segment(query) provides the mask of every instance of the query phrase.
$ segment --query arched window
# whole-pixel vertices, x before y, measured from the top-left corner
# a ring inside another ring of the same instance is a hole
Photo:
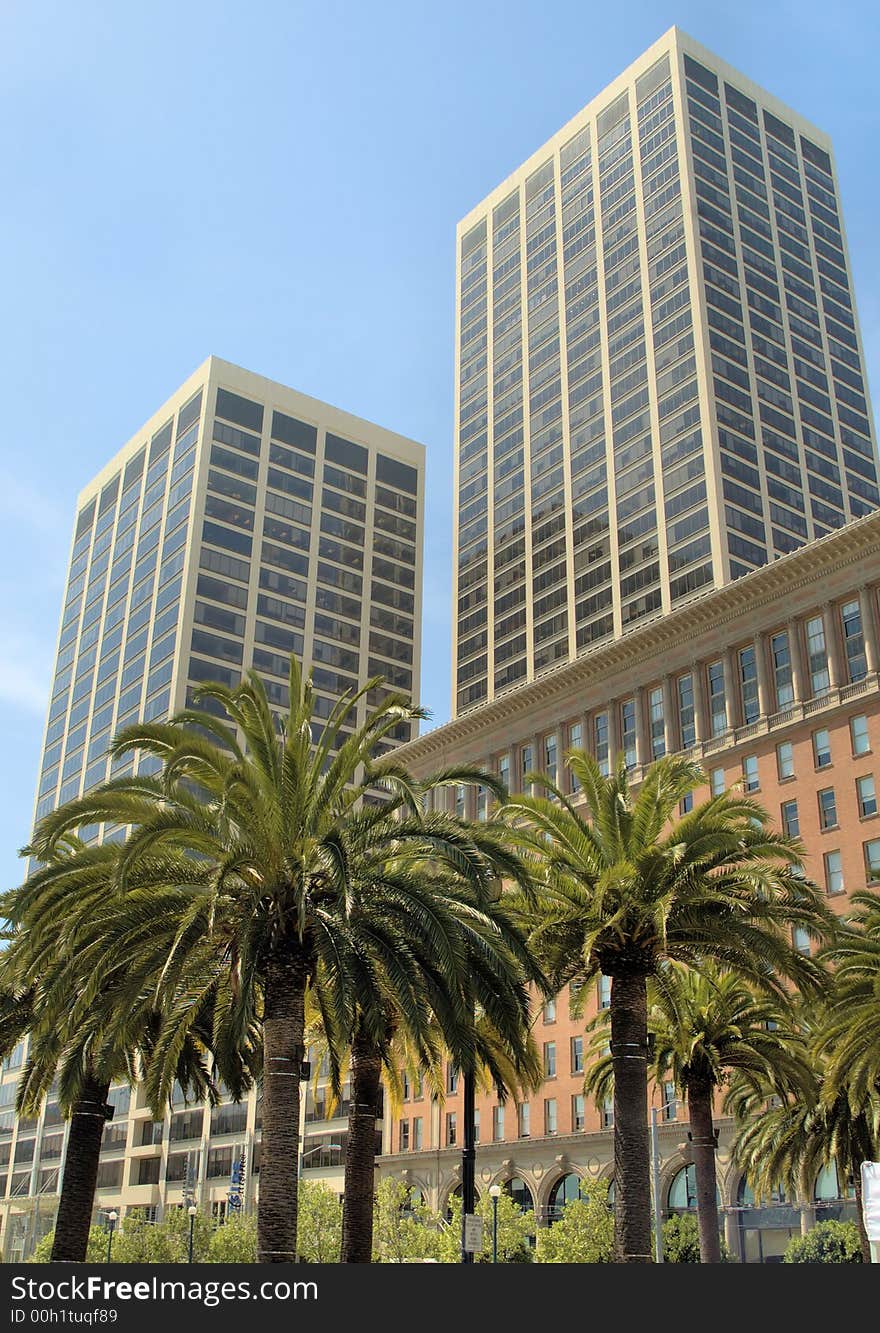
[[[534,1211],[534,1199],[528,1186],[521,1178],[515,1177],[504,1183],[503,1190],[516,1202],[522,1212]]]
[[[586,1198],[586,1194],[582,1190],[582,1180],[572,1172],[561,1177],[554,1185],[551,1191],[548,1202],[548,1219],[551,1223],[560,1216],[566,1204],[577,1199]]]
[[[452,1203],[453,1199],[460,1199],[462,1194],[462,1186],[458,1183],[449,1193],[446,1211],[446,1221],[452,1222]]]
[[[674,1212],[690,1211],[697,1210],[695,1166],[690,1164],[681,1169],[672,1180],[667,1197],[667,1208]],[[716,1187],[716,1200],[720,1207],[721,1202],[720,1195]]]
[[[754,1191],[744,1176],[740,1182],[737,1194],[737,1201],[740,1207],[752,1208],[756,1207]],[[766,1202],[781,1204],[786,1203],[786,1194],[783,1186],[778,1183],[771,1189],[770,1198]]]
[[[836,1163],[832,1162],[820,1171],[815,1184],[813,1193],[814,1201],[820,1203],[840,1200],[845,1198],[849,1199],[854,1197],[854,1188],[851,1184],[842,1189],[840,1176],[836,1167]]]

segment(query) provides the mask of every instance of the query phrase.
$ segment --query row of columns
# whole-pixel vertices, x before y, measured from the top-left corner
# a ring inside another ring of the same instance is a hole
[[[644,767],[653,759],[649,697],[652,689],[662,690],[665,751],[669,753],[679,749],[679,706],[677,680],[690,673],[692,683],[695,741],[698,746],[712,738],[707,676],[708,662],[704,659],[651,685],[638,687],[630,696],[618,697],[574,720],[582,727],[582,746],[592,753],[595,741],[590,731],[596,714],[607,713],[609,753],[612,758],[623,748],[621,706],[629,699],[635,701],[635,765]],[[787,632],[793,704],[798,705],[813,697],[806,638],[806,621],[822,616],[830,690],[847,684],[847,672],[840,604],[826,603],[812,615],[790,619],[783,629]],[[569,725],[559,724],[542,734],[524,738],[508,749],[511,790],[521,790],[523,772],[522,753],[525,746],[531,746],[531,769],[545,771],[545,740],[555,738],[556,781],[562,779],[562,756],[569,747]],[[758,716],[765,719],[779,710],[771,658],[771,639],[779,631],[756,633],[750,642],[755,651]],[[738,648],[726,648],[709,661],[722,661],[728,731],[744,725]],[[862,586],[856,595],[860,606],[863,641],[869,677],[876,677],[880,668],[880,640],[875,590]],[[464,804],[468,817],[476,817],[476,794],[468,789]]]

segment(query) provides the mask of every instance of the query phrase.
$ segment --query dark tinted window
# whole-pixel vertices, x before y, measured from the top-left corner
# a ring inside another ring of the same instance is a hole
[[[830,175],[831,173],[831,161],[829,155],[801,135],[801,145],[804,158]]]
[[[685,53],[684,59],[685,71],[688,76],[707,89],[718,94],[718,80],[714,74]]]
[[[725,99],[728,104],[757,124],[757,108],[755,103],[730,85],[725,83]]]
[[[197,393],[179,412],[177,426],[177,436],[179,436],[198,419],[201,410],[202,396],[201,388]]]
[[[795,138],[792,129],[765,109],[763,113],[765,128],[768,134],[773,136],[791,149],[795,149]]]
[[[119,488],[119,475],[109,483],[102,490],[100,498],[99,515],[104,513],[114,505],[116,500]]]
[[[252,430],[259,432],[262,430],[263,416],[263,409],[262,405],[218,387],[216,402],[216,415]]]
[[[325,452],[326,459],[365,474],[367,470],[368,453],[366,448],[327,433]]]
[[[418,482],[418,474],[415,468],[409,466],[397,460],[379,454],[377,458],[377,467],[376,471],[377,481],[386,483],[413,494],[417,494]]]
[[[272,438],[287,444],[304,449],[309,452],[314,453],[316,448],[317,428],[278,411],[273,411],[271,434]]]
[[[84,509],[80,514],[77,522],[75,534],[75,539],[79,538],[82,534],[89,530],[94,520],[96,507],[96,501],[92,500]]]
[[[126,466],[124,476],[124,488],[128,488],[132,483],[142,475],[145,461],[145,450],[141,450]]]
[[[151,464],[169,450],[172,437],[172,421],[169,420],[152,438],[149,455],[149,460]]]

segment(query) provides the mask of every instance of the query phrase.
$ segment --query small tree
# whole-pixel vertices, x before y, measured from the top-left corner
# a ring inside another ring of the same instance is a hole
[[[342,1205],[338,1196],[322,1183],[302,1180],[299,1184],[298,1221],[298,1249],[300,1259],[305,1262],[318,1263],[340,1263],[342,1235]]]
[[[223,1225],[216,1228],[211,1237],[208,1247],[207,1262],[212,1263],[256,1263],[257,1243],[257,1220],[255,1215],[234,1215],[229,1217]]]
[[[828,1220],[817,1223],[806,1235],[794,1237],[789,1243],[783,1258],[783,1263],[863,1263],[859,1233],[856,1223]]]
[[[410,1187],[400,1181],[387,1178],[380,1182],[376,1192],[373,1235],[373,1261],[383,1263],[436,1259],[440,1257],[441,1244],[439,1219],[422,1203],[412,1204]]]
[[[511,1263],[531,1262],[533,1257],[528,1239],[535,1234],[534,1213],[522,1211],[510,1194],[503,1192],[498,1200],[498,1262]],[[460,1262],[461,1228],[461,1198],[455,1196],[450,1203],[451,1221],[441,1229],[439,1256],[441,1262],[452,1263]],[[475,1262],[492,1262],[493,1202],[487,1191],[477,1201],[475,1211],[483,1220],[483,1251],[474,1255]]]
[[[701,1263],[700,1241],[698,1219],[693,1213],[672,1214],[662,1225],[664,1261],[670,1263]],[[726,1243],[722,1238],[720,1244],[720,1263],[735,1262]]]
[[[98,1226],[92,1226],[89,1232],[85,1262],[90,1263],[106,1263],[108,1239],[106,1227]],[[41,1238],[27,1263],[50,1263],[54,1241],[54,1228]]]
[[[185,1208],[168,1209],[161,1222],[153,1223],[135,1215],[126,1216],[113,1242],[112,1261],[118,1263],[183,1263],[188,1262],[190,1218]],[[207,1262],[209,1244],[212,1232],[212,1220],[201,1211],[195,1216],[193,1226],[193,1262]]]
[[[608,1182],[597,1181],[590,1184],[589,1197],[571,1200],[565,1205],[559,1218],[551,1226],[537,1230],[536,1249],[536,1261],[540,1263],[614,1263],[614,1218],[608,1204]]]

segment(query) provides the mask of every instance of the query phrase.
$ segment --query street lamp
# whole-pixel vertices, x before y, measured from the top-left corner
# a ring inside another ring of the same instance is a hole
[[[195,1220],[198,1210],[194,1203],[188,1207],[189,1223],[188,1261],[191,1265],[193,1261],[194,1233],[194,1228]]]
[[[108,1214],[108,1232],[107,1263],[111,1263],[112,1242],[115,1225],[118,1219],[118,1213],[114,1210]]]
[[[466,1246],[466,1234],[467,1218],[475,1213],[475,1098],[476,1084],[475,1069],[472,1067],[463,1071],[463,1139],[461,1173],[462,1216],[461,1221],[461,1263],[472,1264],[475,1256]]]
[[[492,1200],[493,1208],[493,1242],[492,1249],[493,1257],[492,1262],[497,1263],[498,1218],[498,1201],[502,1192],[501,1185],[494,1184],[490,1187],[488,1192]]]

